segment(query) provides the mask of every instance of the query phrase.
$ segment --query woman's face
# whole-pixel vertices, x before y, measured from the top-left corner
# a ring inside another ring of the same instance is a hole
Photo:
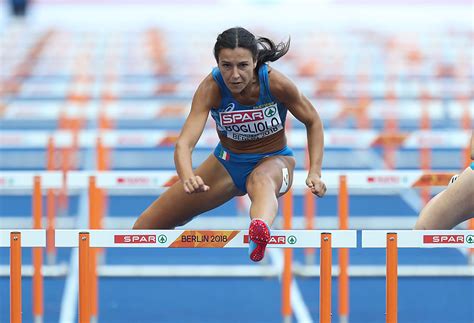
[[[227,48],[221,49],[218,56],[219,60],[218,66],[224,81],[226,85],[233,94],[239,94],[249,85],[253,78],[254,74],[254,70],[256,66],[256,62],[254,62],[251,52],[247,49],[238,47],[234,49],[229,49]]]

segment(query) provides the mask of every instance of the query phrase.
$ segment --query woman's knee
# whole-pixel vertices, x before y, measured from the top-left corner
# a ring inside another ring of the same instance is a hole
[[[247,189],[248,192],[261,191],[265,191],[269,190],[274,191],[275,185],[275,183],[272,177],[266,172],[262,170],[254,170],[248,178],[246,183]]]

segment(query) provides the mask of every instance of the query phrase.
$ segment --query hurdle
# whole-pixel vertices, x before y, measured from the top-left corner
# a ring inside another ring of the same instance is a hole
[[[248,230],[55,230],[55,237],[56,247],[79,247],[79,322],[87,322],[91,320],[90,312],[92,305],[89,301],[95,297],[91,294],[91,279],[95,279],[96,268],[91,268],[90,261],[91,248],[248,248]],[[287,249],[300,248],[321,248],[320,304],[320,322],[327,323],[331,321],[331,290],[332,248],[357,248],[357,235],[355,230],[272,230],[272,236],[267,248],[283,248]],[[283,316],[284,322],[291,322],[291,317]],[[289,290],[281,292],[289,294]]]
[[[22,323],[22,258],[21,253],[22,247],[46,247],[46,230],[0,230],[0,247],[6,247],[10,248],[10,323]],[[33,312],[34,322],[43,322],[43,313],[41,307],[41,312],[37,312],[37,302],[42,301],[42,297],[41,300],[34,296],[34,305]],[[41,268],[36,270],[39,270],[38,275],[41,275]],[[36,290],[33,294],[36,295]]]
[[[43,217],[42,198],[46,189],[48,198],[51,190],[62,187],[62,177],[60,172],[41,172],[3,172],[0,176],[0,189],[9,190],[26,190],[32,192],[32,219],[33,229],[37,230],[42,229],[42,219]],[[43,301],[43,279],[42,275],[43,255],[43,250],[33,245],[33,291],[32,295],[33,313],[36,322],[42,322],[44,308]],[[48,233],[51,237],[52,228],[48,220]],[[48,203],[48,214],[50,210],[51,205]],[[48,246],[45,241],[44,246]]]
[[[398,248],[474,248],[474,230],[362,230],[362,248],[386,248],[386,323],[396,323],[398,319]]]

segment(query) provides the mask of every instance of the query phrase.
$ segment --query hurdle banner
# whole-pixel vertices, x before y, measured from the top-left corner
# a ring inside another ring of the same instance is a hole
[[[312,104],[318,107],[318,112],[322,119],[332,121],[357,115],[364,111],[370,120],[392,118],[400,120],[420,120],[423,111],[422,107],[417,100],[399,102],[400,109],[394,110],[384,101],[373,101],[364,109],[349,107],[339,100],[311,100]],[[88,119],[95,119],[101,108],[96,104],[86,104],[82,106],[68,102],[65,106],[49,102],[38,105],[25,102],[12,102],[5,106],[2,116],[4,120],[58,120],[62,114],[69,118],[76,118],[82,116]],[[108,103],[104,112],[106,118],[114,120],[151,120],[159,118],[185,118],[188,114],[191,107],[190,100],[178,100],[168,103],[161,103],[154,100],[143,100],[139,110],[135,105],[125,102],[116,102]],[[465,110],[470,115],[474,116],[474,107],[472,103],[463,108],[459,100],[445,103],[440,100],[429,100],[428,116],[430,120],[445,120],[446,116],[450,119],[461,119]],[[150,95],[156,83],[140,83],[142,92],[144,86],[147,90],[145,94]],[[127,90],[130,84],[116,83],[115,86]],[[290,114],[288,118],[295,118]]]
[[[38,175],[41,179],[41,189],[58,189],[62,187],[63,183],[63,173],[59,171],[6,171],[0,173],[0,189],[29,189],[33,190],[34,184],[34,177]]]
[[[82,232],[90,232],[90,247],[111,248],[221,248],[248,248],[248,230],[87,230],[55,230],[55,237],[56,247],[78,247],[78,234]],[[272,235],[267,248],[321,248],[320,235],[323,233],[331,233],[333,241],[332,248],[357,248],[357,239],[355,230],[272,230]]]
[[[445,149],[464,149],[469,144],[470,131],[454,129],[448,130],[424,130],[408,132],[395,132],[397,133],[369,130],[337,130],[327,129],[325,133],[325,149],[336,148],[369,149],[375,147],[383,147],[388,146],[412,149],[422,148]],[[151,148],[162,147],[169,147],[175,144],[179,134],[178,130],[143,130],[139,131],[133,130],[82,130],[77,132],[77,146],[89,148],[95,147],[97,143],[97,138],[101,138],[103,145],[108,148],[147,147]],[[16,148],[25,149],[46,147],[50,137],[54,138],[56,147],[61,148],[73,146],[75,140],[73,131],[63,130],[56,131],[32,131],[28,132],[14,131],[0,131],[0,146],[6,148]],[[295,149],[306,148],[307,144],[307,137],[305,129],[294,129],[287,134],[288,144]],[[205,129],[195,147],[210,149],[215,147],[219,140],[214,130]]]
[[[474,248],[474,230],[362,230],[362,248],[386,248],[386,235],[389,233],[396,233],[398,242],[396,247],[401,248]]]
[[[450,179],[457,172],[439,172],[415,170],[411,171],[389,171],[353,170],[349,171],[323,171],[323,179],[329,189],[339,189],[339,177],[345,175],[347,179],[349,189],[359,189],[396,190],[429,186],[447,186]],[[175,171],[155,171],[69,171],[66,178],[69,189],[84,189],[88,187],[90,177],[95,175],[97,188],[106,189],[139,189],[143,190],[158,189],[169,186],[179,180]],[[34,175],[42,178],[43,188],[61,188],[64,180],[62,173],[54,171],[34,172],[27,171],[21,172],[7,172],[0,173],[0,190],[19,189],[32,189]],[[307,171],[294,171],[293,189],[301,189],[306,188],[305,182],[307,175]]]

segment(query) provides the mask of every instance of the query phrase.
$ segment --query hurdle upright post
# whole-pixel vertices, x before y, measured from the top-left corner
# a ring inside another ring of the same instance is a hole
[[[56,250],[54,244],[55,212],[56,214],[55,205],[55,191],[52,189],[47,189],[46,211],[47,213],[47,223],[46,227],[47,231],[47,247],[46,245],[47,263],[52,266],[56,261]],[[55,155],[54,138],[50,137],[48,140],[48,148],[47,171],[55,171],[55,160],[54,162]]]
[[[313,194],[310,189],[305,189],[304,194],[304,207],[305,223],[305,227],[308,231],[314,229],[315,224],[316,210],[316,203],[315,198]],[[307,265],[311,265],[315,263],[315,258],[316,248],[305,248],[304,251],[305,257],[305,261]],[[305,151],[305,166],[308,171],[309,169],[309,153],[307,148]]]
[[[386,255],[386,323],[397,323],[398,301],[398,258],[397,233],[387,233],[386,242],[386,248],[387,246]]]
[[[36,246],[33,250],[33,300],[32,298],[33,306],[33,316],[35,322],[43,322],[43,282],[42,273],[43,253],[42,248]],[[34,176],[33,201],[32,205],[33,207],[33,229],[42,229],[42,204],[41,181],[41,176]]]
[[[338,248],[339,264],[339,282],[338,287],[339,291],[338,296],[339,300],[338,304],[339,308],[339,318],[340,322],[348,322],[349,308],[349,278],[348,274],[349,256],[349,248]],[[339,195],[338,199],[339,227],[340,230],[348,230],[349,202],[349,196],[347,184],[347,175],[343,175],[339,177]]]
[[[22,295],[21,268],[22,264],[21,255],[21,232],[11,232],[10,235],[10,323],[22,323]]]
[[[89,283],[90,289],[90,318],[92,323],[97,322],[98,318],[98,285],[97,266],[97,262],[98,248],[91,248],[89,251],[89,261],[90,279]],[[100,229],[99,223],[100,219],[99,214],[100,210],[98,206],[99,205],[100,195],[99,189],[97,188],[95,176],[89,176],[89,225],[90,229]]]
[[[80,232],[79,235],[79,323],[90,323],[90,296],[89,273],[90,275],[89,266],[89,255],[90,249],[89,232]]]
[[[420,120],[420,128],[425,131],[431,130],[431,126],[429,110],[429,95],[425,93],[421,94],[422,110],[422,116]],[[420,168],[425,171],[429,171],[432,167],[431,158],[432,160],[432,153],[431,148],[422,146],[420,149]],[[429,187],[423,186],[420,193],[423,204],[423,206],[427,204],[431,197],[431,188]]]
[[[282,310],[283,322],[287,323],[291,322],[292,318],[291,297],[292,268],[292,258],[293,252],[292,248],[284,248],[284,264],[282,278]],[[293,196],[291,188],[283,197],[283,215],[284,219],[283,230],[291,230],[291,223],[293,208]]]
[[[332,241],[330,233],[322,233],[321,236],[320,266],[320,323],[331,323],[331,295],[332,273]]]

